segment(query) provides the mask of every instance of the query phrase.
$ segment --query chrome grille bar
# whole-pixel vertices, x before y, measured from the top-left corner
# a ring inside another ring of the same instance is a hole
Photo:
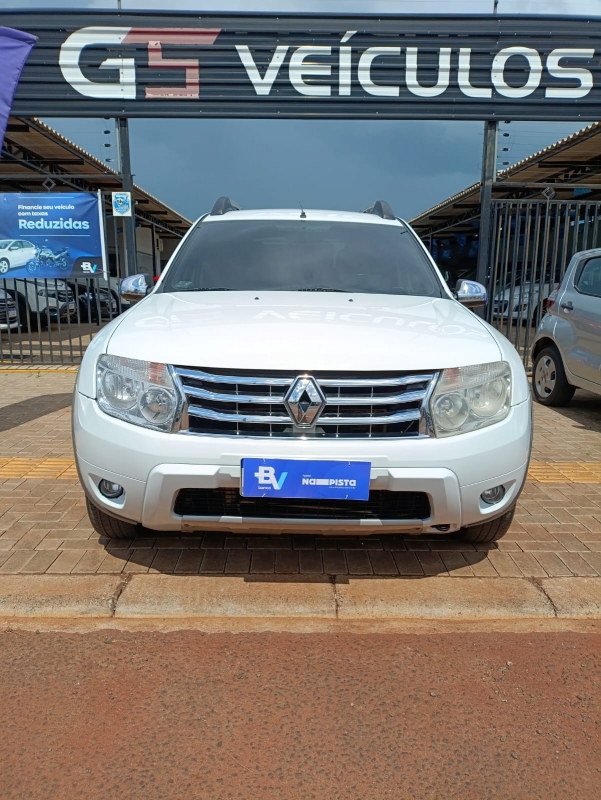
[[[214,402],[241,403],[272,404],[283,404],[284,396],[282,395],[275,396],[271,395],[224,394],[186,385],[185,390],[186,394],[195,398],[208,400]]]
[[[228,413],[215,411],[191,404],[188,408],[189,415],[217,421],[256,424],[286,424],[292,426],[293,422],[288,415],[283,416],[277,415],[249,415],[242,413]],[[383,425],[409,421],[415,421],[420,419],[420,410],[416,410],[399,412],[395,414],[379,417],[347,417],[322,415],[317,422],[317,426],[332,424],[333,425],[370,425],[376,422]]]
[[[178,367],[174,367],[176,374],[199,381],[212,383],[258,385],[290,386],[297,376],[291,377],[270,377],[223,375]],[[417,375],[382,378],[365,379],[355,378],[318,378],[321,387],[362,388],[409,385],[415,383],[429,382],[434,378],[434,374],[421,374]],[[305,374],[299,371],[298,375]]]
[[[261,395],[225,394],[211,391],[196,387],[186,386],[185,391],[187,395],[195,398],[208,400],[214,402],[226,402],[262,404],[284,404],[284,395]],[[344,396],[337,397],[325,395],[328,405],[388,405],[408,403],[421,400],[425,397],[426,391],[422,390],[391,396],[382,396],[364,397]]]
[[[198,381],[214,383],[250,385],[261,385],[290,386],[294,380],[294,376],[290,378],[249,376],[243,376],[223,375],[212,373],[208,373],[198,370],[193,370],[177,367],[175,367],[175,372],[182,377],[190,378]]]
[[[348,379],[328,378],[317,378],[320,386],[325,387],[332,386],[344,388],[364,388],[407,385],[415,383],[429,382],[434,378],[434,374],[421,374],[419,375],[403,376],[386,378],[362,379],[358,379],[352,378]]]

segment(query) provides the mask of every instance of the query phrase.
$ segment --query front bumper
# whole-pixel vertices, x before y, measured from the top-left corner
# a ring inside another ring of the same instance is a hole
[[[73,425],[76,460],[84,490],[93,502],[108,513],[158,531],[179,531],[219,528],[232,531],[310,532],[345,533],[403,532],[414,533],[452,531],[499,516],[516,501],[525,479],[531,444],[531,401],[513,407],[506,420],[483,430],[445,439],[426,438],[374,440],[312,440],[215,437],[161,433],[134,426],[103,414],[94,400],[75,392]],[[331,459],[371,461],[371,490],[426,492],[430,499],[431,515],[426,519],[411,520],[347,519],[335,520],[226,517],[184,517],[174,514],[175,499],[180,489],[238,488],[240,484],[241,459],[245,457]],[[125,492],[118,500],[108,500],[97,489],[102,478],[122,484]],[[507,492],[501,502],[491,506],[480,501],[482,491],[502,484]]]

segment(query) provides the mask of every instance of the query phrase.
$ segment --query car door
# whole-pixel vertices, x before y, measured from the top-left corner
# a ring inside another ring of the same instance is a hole
[[[583,258],[573,269],[565,290],[559,297],[558,322],[555,335],[564,357],[567,368],[576,376],[597,384],[601,384],[601,255]]]
[[[7,251],[10,264],[11,268],[15,268],[19,267],[23,265],[23,251],[21,247],[21,243],[18,241],[13,241],[9,246]]]
[[[31,260],[35,258],[36,254],[36,248],[34,244],[29,241],[22,240],[18,243],[20,243],[22,250],[22,262],[24,266]]]

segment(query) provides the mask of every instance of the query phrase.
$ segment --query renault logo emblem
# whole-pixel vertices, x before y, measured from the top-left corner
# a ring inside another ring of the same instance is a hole
[[[316,422],[326,406],[326,399],[316,380],[310,376],[298,376],[284,398],[284,404],[287,411],[296,426],[303,428],[311,428]]]

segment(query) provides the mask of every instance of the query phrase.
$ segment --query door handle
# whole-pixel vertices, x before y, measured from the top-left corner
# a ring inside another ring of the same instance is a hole
[[[569,311],[573,310],[573,305],[572,301],[569,301],[565,303],[561,303],[560,306],[563,310]]]

